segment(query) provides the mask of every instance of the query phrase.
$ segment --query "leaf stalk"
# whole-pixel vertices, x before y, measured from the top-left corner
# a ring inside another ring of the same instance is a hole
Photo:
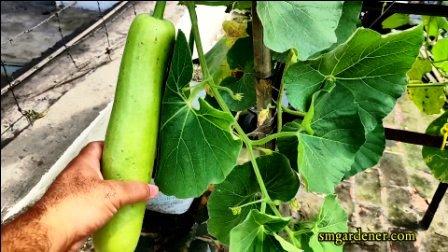
[[[226,104],[217,89],[213,79],[209,71],[208,67],[203,50],[202,44],[199,31],[197,15],[195,9],[195,2],[185,2],[188,9],[192,26],[192,30],[197,51],[202,72],[205,79],[209,79],[210,88],[217,102],[223,111],[231,115],[231,111]],[[234,127],[241,139],[244,143],[249,153],[251,160],[252,166],[264,200],[262,203],[261,210],[264,214],[266,207],[266,202],[272,202],[272,201],[268,193],[260,172],[253,149],[251,141],[237,122],[234,122]]]

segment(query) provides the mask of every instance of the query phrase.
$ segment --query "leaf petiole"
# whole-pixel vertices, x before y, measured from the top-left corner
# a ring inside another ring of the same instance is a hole
[[[229,207],[233,214],[234,213],[241,212],[241,209],[244,207],[250,206],[256,204],[265,202],[264,201],[264,199],[260,199],[258,200],[257,200],[249,202],[246,203],[238,206],[230,207]]]
[[[234,93],[230,88],[217,85],[215,86],[213,86],[217,89],[224,91],[230,95],[232,99],[237,101],[241,101],[243,97],[243,94],[241,93]],[[210,84],[209,86],[211,86]]]
[[[411,83],[407,85],[408,88],[412,88],[425,87],[433,87],[442,86],[442,87],[447,85],[448,83],[417,83],[413,84],[415,83]]]
[[[297,132],[287,131],[283,132],[279,132],[271,134],[261,139],[257,140],[251,140],[252,145],[263,145],[275,139],[280,138],[291,137],[295,137],[297,136]]]
[[[306,112],[303,112],[290,109],[288,107],[282,106],[283,111],[289,114],[298,116],[303,117],[306,115]]]
[[[195,2],[184,2],[187,6],[189,12],[190,18],[192,25],[192,30],[202,72],[205,79],[209,79],[210,87],[213,94],[217,102],[223,111],[231,115],[231,111],[226,104],[217,89],[213,79],[209,71],[207,63],[204,54],[201,40],[198,25],[197,15],[195,9]],[[234,123],[234,127],[241,139],[244,143],[249,153],[253,169],[258,183],[264,199],[261,206],[261,212],[265,213],[266,203],[264,202],[271,202],[271,200],[263,180],[256,161],[252,146],[251,141],[247,136],[244,131],[236,121]]]

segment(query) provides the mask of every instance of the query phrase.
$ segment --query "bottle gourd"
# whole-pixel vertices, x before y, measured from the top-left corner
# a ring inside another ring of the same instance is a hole
[[[139,14],[133,21],[130,28],[121,62],[117,86],[111,115],[107,130],[102,160],[102,170],[104,179],[150,182],[154,161],[156,156],[157,138],[162,90],[172,46],[174,42],[175,30],[171,22],[145,14]],[[137,245],[141,230],[146,203],[142,202],[123,207],[118,212],[108,223],[93,236],[93,240],[96,251],[105,252],[118,251],[123,252],[134,251]]]

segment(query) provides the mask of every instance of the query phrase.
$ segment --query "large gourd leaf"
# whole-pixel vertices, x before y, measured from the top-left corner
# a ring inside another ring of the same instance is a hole
[[[209,232],[219,239],[223,244],[229,244],[229,234],[232,228],[236,226],[246,218],[251,209],[258,208],[261,204],[254,204],[239,208],[243,204],[260,199],[261,193],[251,163],[249,162],[242,165],[236,166],[223,183],[216,186],[210,197],[208,204],[208,209],[209,217],[208,226]],[[274,152],[273,154],[259,157],[256,160],[270,197],[275,200],[288,201],[296,195],[299,187],[299,181],[297,175],[290,167],[288,159],[280,153]]]
[[[448,31],[448,22],[446,18],[445,17],[431,16],[423,16],[423,25],[428,37],[432,40],[437,40],[439,35],[442,29],[443,30]]]
[[[442,182],[448,183],[448,151],[446,145],[444,151],[440,148],[436,148],[424,146],[422,150],[422,154],[425,162],[432,172],[435,178],[436,178]],[[427,128],[426,133],[432,135],[441,136],[443,135],[441,131],[442,128],[445,127],[445,133],[448,129],[448,112],[446,112],[431,123]]]
[[[446,74],[448,75],[448,38],[443,38],[445,39],[441,39],[433,46],[432,51],[433,56],[434,60],[434,64],[437,68],[441,70]]]
[[[297,151],[298,141],[297,137],[293,136],[295,137],[284,137],[276,139],[276,141],[279,152],[283,154],[289,159],[291,166],[294,170],[298,170],[297,161]],[[282,131],[299,131],[302,127],[299,121],[295,120],[296,121],[289,122],[284,125],[283,126]]]
[[[266,46],[276,52],[283,52],[290,49],[298,49],[298,56],[300,60],[305,60],[314,54],[328,48],[338,40],[335,31],[342,14],[342,9],[343,5],[341,1],[328,2],[298,1],[260,1],[257,5],[257,12],[263,26],[264,37],[263,39]]]
[[[344,86],[353,94],[363,123],[369,131],[373,130],[380,121],[392,110],[397,98],[401,96],[406,86],[406,73],[411,67],[418,53],[422,40],[422,26],[383,36],[378,33],[369,29],[359,28],[348,41],[316,59],[305,62],[298,62],[289,67],[284,77],[286,94],[291,105],[302,111],[306,111],[313,93],[320,89],[325,80],[333,80],[336,86]]]
[[[377,164],[381,158],[385,147],[385,140],[384,129],[382,124],[378,124],[372,131],[368,132],[365,136],[366,139],[364,143],[361,147],[356,154],[354,163],[352,165],[350,171],[346,174],[345,178],[352,176],[364,170]]]
[[[383,29],[392,29],[397,28],[401,26],[405,25],[409,23],[410,19],[408,14],[396,13],[394,13],[383,21],[381,24]]]
[[[232,46],[235,41],[227,36],[223,36],[205,55],[205,57],[210,73],[213,77],[214,83],[218,84],[226,77],[231,75],[231,71],[226,59],[227,53]]]
[[[343,245],[336,245],[332,242],[319,242],[318,237],[320,233],[331,233],[348,232],[348,228],[347,223],[348,217],[344,210],[340,205],[334,195],[328,195],[325,199],[320,211],[319,215],[313,226],[312,231],[312,235],[310,238],[309,246],[312,248],[313,252],[323,252],[330,251],[334,252],[343,251]]]
[[[174,195],[180,198],[194,197],[200,195],[206,190],[208,185],[222,182],[235,166],[242,144],[240,140],[234,138],[231,132],[231,126],[234,122],[233,116],[211,107],[208,103],[201,99],[199,101],[200,106],[199,110],[194,109],[185,89],[192,78],[192,70],[191,54],[184,34],[179,30],[174,50],[173,58],[162,103],[160,134],[159,165],[157,171],[155,182],[166,195]]]
[[[351,167],[354,162],[356,153],[365,141],[364,133],[364,129],[356,109],[353,95],[348,89],[343,86],[336,86],[329,92],[322,90],[314,94],[311,106],[302,123],[302,127],[307,130],[300,130],[297,132],[298,140],[298,168],[300,173],[304,179],[307,186],[308,190],[317,192],[330,194],[334,192],[334,188],[351,169]]]
[[[349,90],[354,99],[354,107],[358,107],[358,112],[365,130],[364,131],[366,140],[356,155],[356,161],[346,176],[352,175],[357,172],[372,166],[378,161],[384,148],[384,137],[382,128],[382,120],[394,107],[397,98],[401,96],[406,86],[406,74],[417,56],[422,39],[422,26],[411,29],[383,36],[369,29],[359,28],[348,41],[316,59],[305,62],[299,62],[292,65],[285,74],[284,78],[286,94],[291,105],[301,111],[306,111],[310,105],[312,94],[322,88],[326,82],[331,81],[336,87],[342,86]],[[346,103],[342,99],[340,103]]]
[[[362,5],[362,1],[345,1],[343,5],[343,9],[342,14],[337,27],[335,31],[337,38],[337,42],[333,47],[344,42],[349,38],[356,29],[358,24],[360,23],[359,17]]]
[[[422,78],[424,74],[429,72],[432,70],[432,66],[430,62],[426,59],[417,58],[410,69],[407,74],[409,86],[408,85],[407,91],[408,95],[420,111],[430,115],[435,114],[439,114],[445,102],[445,96],[443,86],[412,86],[413,83],[422,84]],[[438,43],[440,43],[441,39]]]
[[[225,102],[232,111],[241,111],[249,108],[255,105],[256,101],[256,93],[255,86],[256,80],[254,74],[250,73],[245,73],[240,79],[231,76],[226,78],[221,82],[220,86],[228,88],[236,95],[241,96],[241,99],[239,100],[234,99],[228,92],[224,91],[220,91],[221,96]]]
[[[237,94],[243,98],[239,100],[234,99],[227,91],[220,91],[221,95],[228,106],[233,111],[241,111],[250,108],[256,104],[256,93],[255,86],[256,80],[253,71],[253,54],[252,37],[246,37],[242,38],[239,38],[230,49],[227,54],[227,61],[231,70],[237,72],[243,72],[242,77],[238,78],[231,76],[224,79],[220,84],[223,87],[229,88],[235,95]]]
[[[230,245],[229,250],[235,252],[270,251],[274,252],[283,250],[281,246],[273,234],[282,230],[289,222],[291,218],[279,217],[262,213],[255,209],[252,209],[245,220],[237,226],[231,230],[230,237]]]
[[[315,58],[321,54],[333,50],[335,47],[344,42],[350,37],[359,25],[360,23],[359,17],[362,5],[362,1],[345,1],[343,5],[343,9],[342,14],[337,27],[335,31],[337,38],[337,42],[327,49],[317,53],[309,58]]]

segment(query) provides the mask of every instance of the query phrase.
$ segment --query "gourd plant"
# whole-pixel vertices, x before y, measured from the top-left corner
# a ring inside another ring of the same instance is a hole
[[[377,164],[386,145],[382,121],[393,108],[398,98],[405,92],[408,81],[406,73],[414,66],[426,33],[421,25],[402,31],[396,31],[383,35],[367,28],[359,27],[361,2],[295,2],[287,1],[265,2],[202,1],[198,2],[180,2],[188,8],[192,26],[189,42],[182,30],[178,32],[162,102],[158,164],[155,181],[163,193],[181,198],[198,197],[211,188],[208,206],[208,231],[220,242],[229,246],[231,251],[301,251],[341,251],[342,247],[330,242],[320,242],[318,237],[319,232],[343,232],[348,230],[347,216],[335,196],[335,187],[343,180]],[[236,19],[224,22],[225,34],[208,53],[204,53],[195,8],[196,4],[223,5],[235,10]],[[315,220],[294,219],[287,214],[295,210],[294,199],[301,184],[305,190],[323,195],[324,201]],[[202,75],[193,79],[194,66],[192,60],[193,40],[197,51]],[[255,130],[240,123],[255,111],[257,117]],[[247,163],[241,160],[248,156]]]
[[[440,115],[428,127],[426,131],[427,134],[443,136],[443,142],[440,149],[429,147],[423,147],[422,154],[425,162],[432,172],[435,178],[443,182],[448,183],[448,170],[446,169],[448,162],[448,153],[445,149],[448,133],[448,113],[444,112],[448,107],[448,20],[444,17],[423,16],[422,21],[425,32],[425,39],[418,57],[407,74],[407,92],[410,98],[421,112],[428,115]],[[383,28],[396,29],[410,24],[412,21],[408,14],[394,14],[382,22]]]

